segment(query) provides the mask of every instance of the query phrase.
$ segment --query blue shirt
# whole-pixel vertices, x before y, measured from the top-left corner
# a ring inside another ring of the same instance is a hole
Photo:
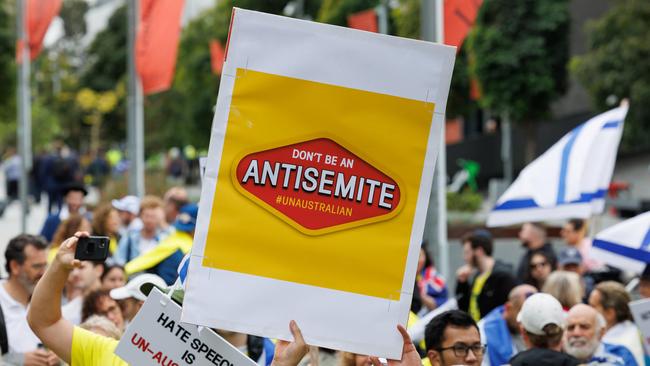
[[[626,347],[619,345],[614,345],[606,343],[601,343],[595,353],[589,361],[589,366],[631,366],[639,366],[631,352]]]

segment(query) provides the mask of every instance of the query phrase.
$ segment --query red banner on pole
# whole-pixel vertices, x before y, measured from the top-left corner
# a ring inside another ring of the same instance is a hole
[[[62,5],[62,0],[50,0],[46,1],[32,0],[21,0],[27,3],[25,8],[27,13],[26,18],[27,23],[26,30],[28,34],[30,54],[30,60],[34,60],[38,55],[42,49],[43,40],[53,18],[58,15]],[[23,41],[18,39],[16,46],[16,58],[18,63],[22,62]]]
[[[478,11],[482,3],[482,0],[444,0],[444,44],[455,46],[459,49],[468,33],[474,23],[478,13]]]
[[[210,49],[211,61],[211,66],[212,72],[218,75],[222,73],[223,66],[225,58],[225,51],[221,43],[217,40],[211,40],[209,45]]]
[[[351,28],[373,32],[378,33],[378,26],[377,15],[374,9],[370,9],[368,10],[352,14],[347,17],[348,25]]]
[[[140,21],[136,41],[136,67],[141,80],[144,94],[146,95],[167,90],[171,85],[174,73],[181,27],[180,23],[184,0],[140,0]]]

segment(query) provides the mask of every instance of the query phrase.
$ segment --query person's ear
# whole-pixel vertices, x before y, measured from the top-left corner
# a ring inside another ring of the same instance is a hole
[[[434,350],[428,350],[427,352],[427,356],[432,366],[437,366],[441,365],[441,354],[438,352]]]
[[[100,278],[102,275],[104,271],[104,266],[102,265],[94,265],[93,271],[94,270],[98,278]]]
[[[615,324],[616,322],[616,312],[614,308],[606,308],[608,309],[604,309],[604,314],[603,314],[606,320],[607,324]]]
[[[511,312],[512,308],[512,303],[509,301],[508,301],[504,303],[504,316],[506,316]]]
[[[17,263],[19,262],[15,260],[11,260],[10,263],[9,268],[11,273],[9,273],[10,275],[15,276],[19,274],[21,269],[21,264]]]

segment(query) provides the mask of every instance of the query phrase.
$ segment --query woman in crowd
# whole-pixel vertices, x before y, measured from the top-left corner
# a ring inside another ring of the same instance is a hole
[[[115,288],[123,287],[126,283],[126,274],[123,266],[116,264],[107,264],[100,278],[102,289],[109,291]]]
[[[47,259],[48,263],[51,263],[55,256],[60,244],[66,239],[72,236],[79,231],[91,231],[91,224],[83,215],[77,214],[71,214],[68,218],[61,223],[55,233],[49,249]]]
[[[530,257],[528,270],[524,282],[535,287],[540,291],[548,277],[555,268],[552,268],[552,260],[546,252],[539,250],[532,253]]]
[[[109,203],[100,206],[93,212],[92,235],[97,236],[106,236],[110,238],[109,249],[110,254],[112,254],[117,250],[119,239],[120,218],[117,210]]]
[[[84,300],[82,307],[82,322],[84,322],[92,316],[97,315],[103,316],[107,318],[122,332],[124,329],[124,319],[120,308],[116,301],[109,296],[109,291],[103,290],[95,290],[87,295]]]
[[[563,271],[555,271],[550,274],[546,280],[542,288],[542,292],[550,294],[558,300],[565,311],[569,311],[574,305],[581,303],[584,296],[584,290],[581,283],[579,275],[573,272]]]
[[[419,295],[421,303],[421,309],[413,311],[418,313],[418,315],[423,315],[443,304],[448,300],[448,289],[445,281],[436,270],[434,265],[423,245],[420,250],[420,254],[418,264],[416,282],[416,289]]]

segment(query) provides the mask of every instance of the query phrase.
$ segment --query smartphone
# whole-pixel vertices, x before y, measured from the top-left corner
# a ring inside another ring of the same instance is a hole
[[[110,240],[109,237],[103,236],[90,236],[86,237],[80,237],[78,241],[75,253],[75,259],[90,261],[96,261],[100,262],[105,261],[109,253],[109,244]]]

